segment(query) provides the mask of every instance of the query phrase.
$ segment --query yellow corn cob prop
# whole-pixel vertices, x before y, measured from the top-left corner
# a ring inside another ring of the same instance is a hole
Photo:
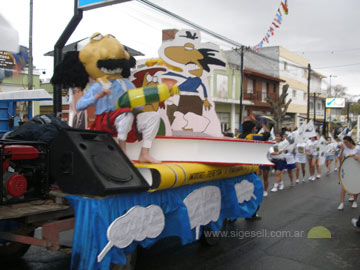
[[[180,90],[177,86],[173,86],[170,90],[166,84],[160,84],[155,86],[142,88],[130,89],[119,98],[116,105],[117,108],[134,108],[150,104],[157,102],[161,102],[167,100],[171,96],[175,94],[179,94]]]

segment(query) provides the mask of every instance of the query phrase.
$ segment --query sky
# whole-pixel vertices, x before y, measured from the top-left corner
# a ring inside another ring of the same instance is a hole
[[[326,76],[323,82],[328,83],[331,74],[332,85],[340,84],[347,87],[349,94],[360,95],[360,17],[358,13],[360,9],[360,0],[288,0],[289,15],[283,15],[282,24],[264,46],[282,46],[289,50],[297,53],[309,60],[313,69]],[[260,42],[270,27],[277,10],[280,6],[280,0],[196,0],[150,0],[154,3],[201,26],[246,46],[254,46]],[[187,25],[160,13],[135,1],[123,3],[84,12],[83,18],[79,25],[68,41],[70,43],[91,36],[93,32],[112,33],[120,42],[145,54],[145,58],[154,58],[161,43],[161,29],[178,28],[190,28]],[[46,52],[53,50],[55,44],[73,15],[74,9],[74,0],[33,0],[33,57],[36,68],[46,71],[42,78],[48,78],[52,76],[53,68],[53,57],[43,56]],[[6,18],[19,33],[21,45],[29,46],[29,6],[30,0],[2,0],[1,14]],[[202,39],[220,44],[222,49],[228,50],[235,47],[203,33]]]

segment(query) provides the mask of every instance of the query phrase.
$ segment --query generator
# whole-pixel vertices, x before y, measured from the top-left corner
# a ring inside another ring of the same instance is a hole
[[[48,147],[46,143],[14,140],[0,140],[0,165],[1,169],[0,188],[0,205],[4,205],[17,203],[46,198],[48,196],[50,184],[49,181],[49,158]]]

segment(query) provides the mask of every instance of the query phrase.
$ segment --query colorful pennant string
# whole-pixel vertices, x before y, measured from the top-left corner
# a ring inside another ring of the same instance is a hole
[[[272,36],[274,36],[275,29],[280,28],[283,19],[282,15],[283,17],[282,10],[285,15],[288,15],[288,7],[287,0],[283,0],[285,1],[281,1],[280,6],[277,11],[273,20],[267,32],[261,41],[256,45],[251,48],[255,51],[257,51],[264,46],[263,45],[264,42],[269,43],[269,38]]]

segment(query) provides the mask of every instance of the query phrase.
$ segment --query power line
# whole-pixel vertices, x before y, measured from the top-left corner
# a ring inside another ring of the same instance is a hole
[[[216,33],[210,30],[192,22],[182,17],[163,8],[147,0],[138,0],[136,1],[155,10],[160,13],[164,14],[180,21],[205,33],[222,41],[229,44],[239,47],[244,46],[238,42]],[[249,47],[244,47],[246,48],[245,53],[249,52],[261,57],[265,58],[269,60],[280,64],[281,63],[285,64],[285,63],[289,66],[303,70],[307,70],[307,67],[302,66],[291,63],[287,61],[281,60],[269,56],[249,49]],[[315,68],[318,69],[335,68],[351,66],[360,65],[360,63],[354,63],[356,64],[351,64],[336,66],[334,66]],[[336,52],[353,51],[360,50],[360,48],[356,48],[352,49],[340,50],[328,51],[331,52]]]
[[[295,51],[295,52],[303,54],[310,53],[332,53],[330,54],[338,53],[349,52],[360,51],[360,48],[350,48],[352,49],[347,49],[331,50],[321,50],[305,51]]]
[[[280,63],[287,63],[288,66],[290,66],[301,69],[307,70],[307,67],[301,66],[294,64],[288,62],[283,60],[284,61],[277,59],[279,58],[274,58],[264,54],[251,50],[247,50],[246,52],[249,52],[261,57],[265,58],[272,61]]]
[[[321,69],[336,68],[344,67],[353,66],[360,65],[360,63],[354,63],[352,64],[346,64],[342,65],[334,66],[320,67],[316,69]]]
[[[240,47],[244,45],[243,44],[216,33],[203,27],[192,22],[184,18],[165,9],[149,1],[145,0],[136,0],[139,2],[152,8],[161,13],[163,13],[178,20],[191,26],[210,35],[228,43],[234,46]]]

